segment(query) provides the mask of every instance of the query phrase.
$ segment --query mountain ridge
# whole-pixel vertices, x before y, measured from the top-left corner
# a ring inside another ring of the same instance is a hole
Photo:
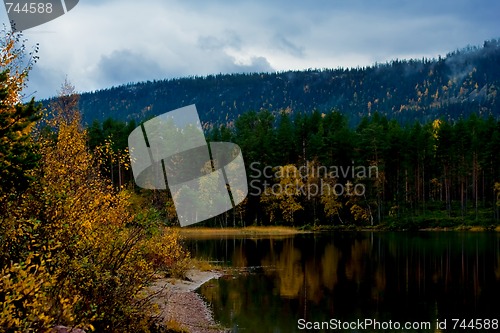
[[[336,110],[347,116],[352,125],[357,124],[362,117],[371,115],[376,112],[403,123],[418,121],[423,122],[438,118],[453,120],[475,113],[481,116],[500,117],[500,102],[498,95],[500,88],[500,39],[487,40],[481,47],[469,47],[449,53],[436,59],[406,60],[395,59],[387,63],[355,68],[315,69],[269,73],[223,74],[139,82],[81,94],[79,106],[85,123],[89,124],[95,120],[102,121],[110,117],[120,121],[144,120],[177,108],[195,103],[205,128],[220,125],[232,126],[234,121],[245,111],[266,109],[276,113],[285,110],[292,113],[308,113],[315,110],[325,113]],[[42,102],[46,106],[50,105],[50,99]]]

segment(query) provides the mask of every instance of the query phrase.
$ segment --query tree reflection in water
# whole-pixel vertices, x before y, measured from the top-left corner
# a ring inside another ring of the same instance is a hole
[[[297,332],[297,320],[303,318],[312,321],[326,321],[332,318],[343,320],[353,320],[369,318],[397,321],[432,321],[444,318],[496,318],[500,310],[500,246],[500,235],[496,233],[461,233],[455,232],[403,233],[355,233],[344,232],[332,234],[310,234],[276,238],[231,238],[187,241],[190,251],[197,257],[223,261],[227,265],[238,267],[257,267],[252,273],[213,281],[201,288],[200,292],[213,306],[215,317],[225,325],[243,328],[274,331]]]

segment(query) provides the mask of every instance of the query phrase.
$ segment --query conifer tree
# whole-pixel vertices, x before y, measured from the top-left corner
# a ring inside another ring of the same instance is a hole
[[[41,116],[41,106],[36,104],[33,98],[28,104],[23,104],[21,90],[25,87],[28,73],[36,58],[33,54],[36,53],[36,49],[24,67],[19,67],[23,61],[23,56],[25,47],[21,45],[20,34],[5,33],[0,46],[0,205],[4,202],[7,194],[25,189],[29,181],[28,171],[34,167],[38,159],[34,143],[31,139],[30,133],[35,123]]]

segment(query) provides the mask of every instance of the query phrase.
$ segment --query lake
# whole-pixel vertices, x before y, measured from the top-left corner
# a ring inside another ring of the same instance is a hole
[[[186,245],[194,257],[213,261],[222,266],[232,267],[236,273],[210,282],[202,286],[198,291],[211,306],[216,320],[234,332],[326,332],[341,328],[354,332],[429,332],[452,331],[463,332],[498,331],[500,316],[500,233],[430,232],[408,233],[378,232],[336,232],[280,236],[250,237],[224,236],[207,239],[186,239]]]

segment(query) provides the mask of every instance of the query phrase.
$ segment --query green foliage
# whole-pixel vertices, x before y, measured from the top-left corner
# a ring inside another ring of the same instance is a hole
[[[385,218],[392,229],[398,226],[403,229],[468,225],[489,225],[500,219],[499,209],[493,209],[498,200],[500,172],[500,122],[493,119],[474,116],[454,122],[439,119],[423,124],[419,123],[403,126],[377,113],[370,117],[364,117],[357,128],[348,128],[347,118],[335,111],[324,115],[313,113],[309,115],[299,114],[290,119],[287,113],[283,112],[274,120],[269,118],[269,112],[259,113],[251,112],[237,121],[232,139],[241,146],[247,166],[254,165],[249,171],[250,181],[257,179],[261,195],[251,195],[246,203],[247,223],[274,224],[281,219],[297,225],[318,224],[347,224],[370,225],[384,224]],[[349,172],[331,177],[328,170],[331,166],[347,168],[361,167],[365,168],[376,167],[376,174],[359,176]],[[362,185],[366,192],[361,195],[335,194],[327,190],[336,186],[351,187]],[[286,177],[274,177],[279,165],[296,170],[301,170],[297,179]],[[319,176],[310,172],[321,168],[324,172]],[[435,212],[440,214],[440,223],[433,221]],[[282,188],[292,191],[294,195],[286,195]],[[270,195],[274,186],[279,195]],[[324,191],[317,197],[316,188],[320,188]],[[267,176],[263,171],[267,168]]]
[[[80,104],[88,120],[99,119],[102,123],[94,122],[89,130],[92,145],[102,145],[110,134],[114,140],[110,150],[116,151],[126,136],[128,123],[123,121],[147,119],[173,108],[184,106],[186,100],[196,101],[204,127],[211,141],[232,141],[241,146],[249,175],[251,162],[260,162],[260,171],[267,166],[292,165],[298,167],[315,160],[322,166],[379,166],[379,177],[371,180],[348,176],[333,180],[331,184],[364,184],[367,196],[356,200],[343,196],[331,201],[315,196],[297,198],[294,214],[284,214],[296,224],[383,224],[386,219],[423,216],[434,211],[444,211],[449,219],[457,215],[463,220],[481,220],[480,209],[489,209],[491,220],[500,221],[500,209],[491,209],[496,200],[492,187],[500,178],[500,134],[498,122],[500,75],[500,42],[492,39],[480,47],[471,47],[448,54],[444,59],[398,60],[363,68],[314,70],[262,74],[222,75],[139,83],[81,95]],[[283,214],[288,207],[270,209],[271,201],[264,202],[259,196],[251,196],[237,210],[212,219],[204,225],[261,225],[285,220]],[[175,210],[167,194],[155,193],[151,201],[154,207],[168,217],[169,223],[175,220]],[[117,187],[131,180],[130,173],[117,177],[121,163],[108,162],[111,167],[103,171]],[[267,181],[272,185],[278,182],[270,177],[261,177],[260,182]],[[309,188],[315,184],[304,177],[301,181]],[[115,120],[103,120],[111,115]]]
[[[29,172],[36,164],[39,157],[36,151],[36,146],[30,136],[31,130],[35,122],[41,118],[40,105],[36,105],[33,98],[28,104],[21,103],[21,91],[25,84],[26,77],[34,59],[23,68],[17,67],[19,62],[22,62],[24,47],[21,43],[20,35],[12,33],[6,33],[2,40],[0,55],[0,206],[5,202],[7,193],[14,193],[26,189],[30,180]]]
[[[329,113],[294,114],[287,110],[274,113],[264,110],[243,114],[231,128],[213,128],[208,139],[218,141],[224,137],[237,143],[242,149],[250,181],[257,179],[248,198],[237,209],[205,222],[206,226],[229,226],[291,224],[297,226],[310,225],[349,225],[366,226],[387,225],[392,228],[411,229],[419,227],[437,227],[434,214],[439,213],[441,226],[480,225],[487,226],[500,220],[500,208],[493,209],[496,204],[498,190],[492,190],[500,177],[500,123],[492,117],[486,118],[474,116],[454,122],[438,119],[425,123],[415,122],[404,126],[376,112],[371,117],[363,117],[358,127],[348,127],[348,118],[335,110]],[[155,208],[155,214],[170,225],[175,221],[175,210],[168,193],[136,191],[134,205]],[[310,173],[314,169],[333,167],[348,169],[359,166],[365,168],[376,167],[376,174],[371,177],[354,175],[350,172],[332,177],[324,172],[320,175]],[[338,195],[328,189],[362,185],[365,191],[362,196]],[[301,170],[299,177],[275,177],[276,167],[269,176],[271,168],[284,165],[292,170]],[[272,194],[272,185],[277,189],[277,195]],[[255,194],[256,187],[261,193]],[[267,176],[262,172],[267,168]]]

